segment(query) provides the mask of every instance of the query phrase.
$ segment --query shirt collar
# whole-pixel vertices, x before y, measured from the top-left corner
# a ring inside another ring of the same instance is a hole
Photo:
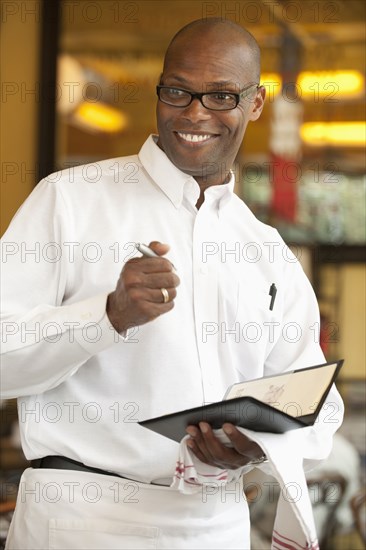
[[[219,210],[226,204],[230,201],[233,195],[234,189],[235,180],[234,173],[230,170],[230,178],[228,182],[229,183],[209,187],[205,192],[205,202],[208,201],[212,204],[216,206]]]
[[[158,147],[157,142],[158,136],[154,135],[150,135],[143,145],[138,155],[140,162],[154,181],[177,208],[181,206],[184,196],[191,204],[195,205],[198,199],[200,191],[199,186],[195,179],[179,169],[172,163],[164,152]],[[231,172],[230,181],[226,184],[209,187],[205,192],[205,199],[213,205],[220,208],[230,200],[233,194],[235,175]]]

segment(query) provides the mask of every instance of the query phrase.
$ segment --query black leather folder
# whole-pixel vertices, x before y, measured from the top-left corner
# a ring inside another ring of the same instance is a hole
[[[314,370],[314,383],[316,383],[316,369],[330,365],[335,365],[325,389],[313,413],[299,416],[293,416],[281,410],[250,396],[239,397],[189,409],[145,420],[139,422],[140,425],[166,437],[178,442],[186,435],[186,426],[195,425],[202,421],[209,423],[213,429],[220,429],[225,422],[229,422],[237,426],[250,429],[254,431],[276,433],[283,433],[287,431],[313,425],[315,422],[333,383],[336,378],[343,363],[343,359],[338,361],[294,371],[294,375],[299,372]],[[282,374],[267,378],[268,381],[279,380]],[[250,380],[246,385],[250,387]],[[333,413],[330,411],[329,416]]]

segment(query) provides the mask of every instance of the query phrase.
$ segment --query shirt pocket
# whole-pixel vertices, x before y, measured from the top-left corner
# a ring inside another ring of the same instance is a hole
[[[140,524],[132,524],[106,520],[102,519],[87,519],[83,520],[73,519],[53,518],[49,520],[49,550],[63,550],[67,549],[78,550],[98,550],[102,549],[115,550],[141,550],[156,549],[159,533],[159,528],[152,526],[148,526]]]
[[[277,291],[274,300],[269,292],[270,290],[270,284],[258,283],[249,285],[242,281],[239,286],[238,297],[239,295],[236,316],[236,321],[241,324],[256,323],[262,326],[265,323],[277,322],[281,320],[280,303]],[[272,303],[272,309],[270,309],[271,301]]]

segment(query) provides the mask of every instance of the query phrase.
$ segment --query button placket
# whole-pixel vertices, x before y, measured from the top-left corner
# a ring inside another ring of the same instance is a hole
[[[193,236],[193,273],[194,307],[196,338],[201,370],[203,393],[205,402],[212,402],[222,398],[221,376],[218,352],[218,341],[220,329],[218,315],[218,275],[220,260],[219,250],[214,245],[218,244],[218,218],[216,209],[209,204],[204,203],[196,217]],[[210,253],[206,253],[208,244]]]

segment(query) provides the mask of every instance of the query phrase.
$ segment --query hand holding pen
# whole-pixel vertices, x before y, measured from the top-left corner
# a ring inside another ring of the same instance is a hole
[[[121,272],[115,291],[109,294],[106,308],[109,319],[117,332],[122,333],[129,328],[144,324],[171,310],[174,306],[174,300],[176,296],[176,288],[180,282],[178,276],[174,271],[174,267],[168,259],[163,257],[170,250],[168,245],[154,241],[147,246],[136,242],[136,248],[143,253],[143,257],[136,257],[126,262]]]
[[[153,251],[150,247],[142,243],[135,243],[135,246],[138,251],[145,256],[148,257],[152,258],[159,257],[159,255]],[[176,272],[177,271],[174,265],[171,263],[172,266],[174,271]]]

